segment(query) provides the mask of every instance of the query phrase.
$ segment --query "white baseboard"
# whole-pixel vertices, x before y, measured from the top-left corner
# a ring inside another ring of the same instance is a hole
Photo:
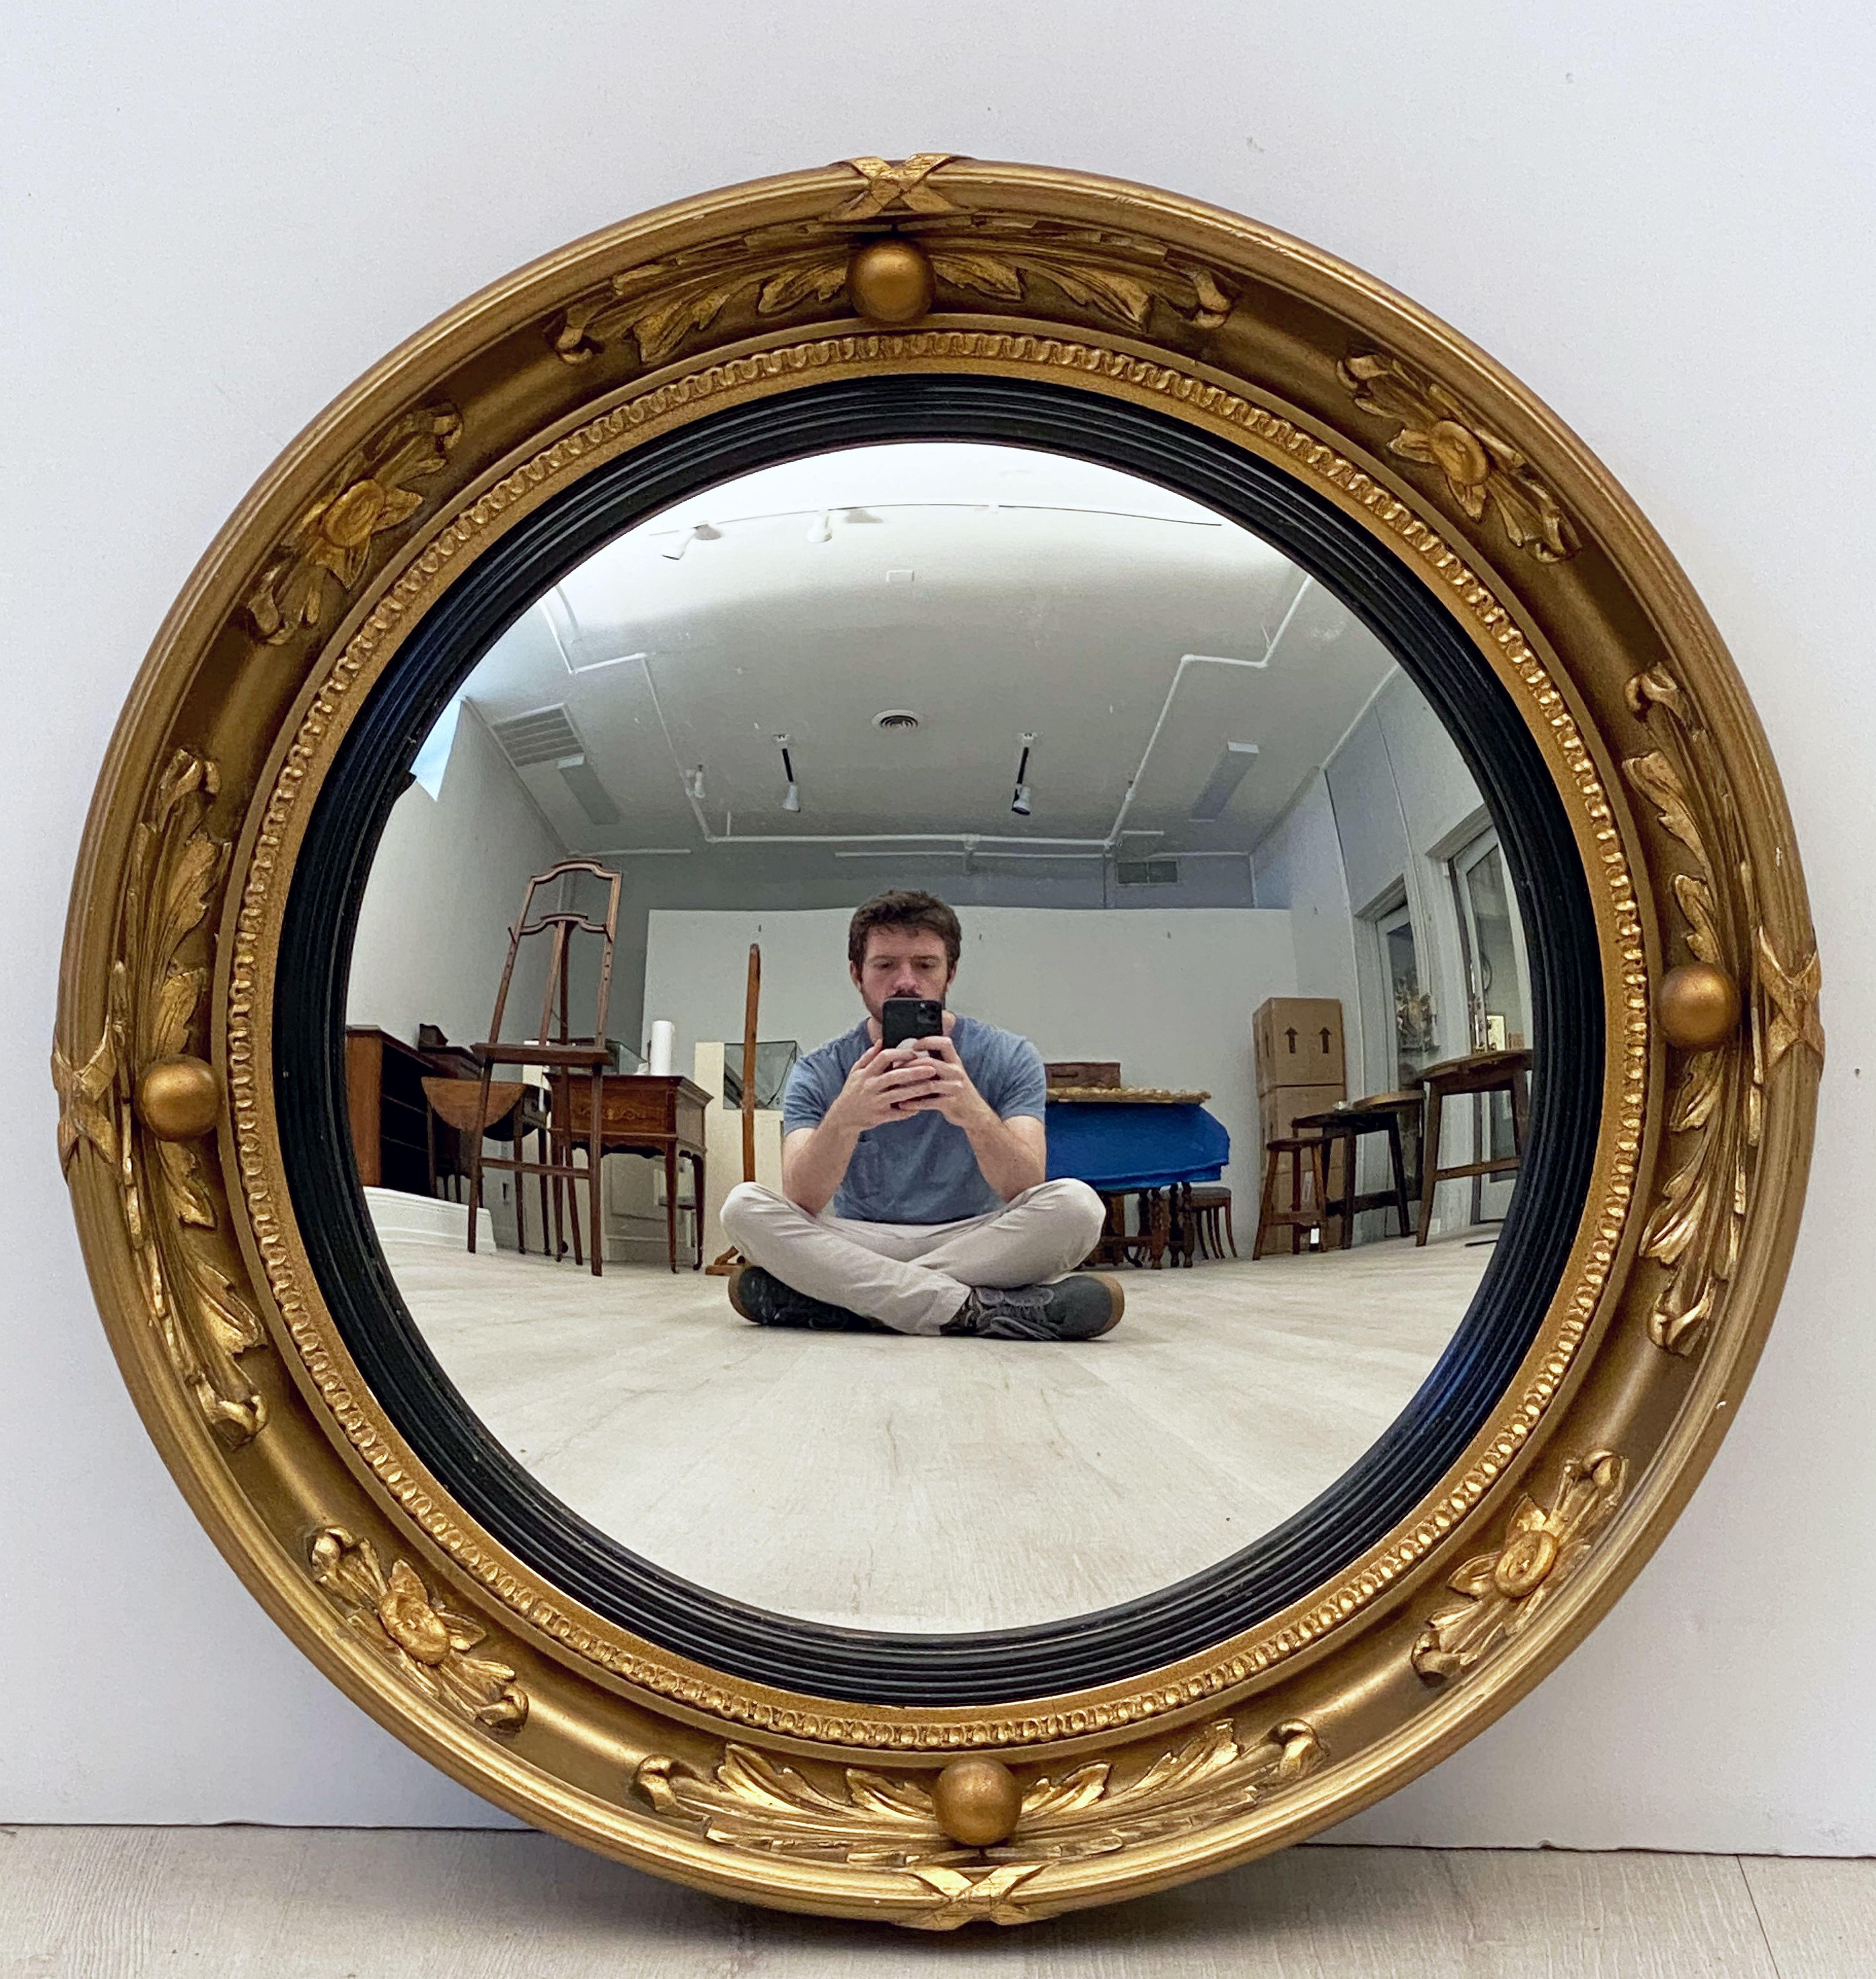
[[[452,1249],[464,1248],[467,1235],[466,1204],[368,1185],[363,1191],[374,1227],[380,1236],[393,1236],[405,1242],[419,1242]],[[477,1245],[492,1253],[497,1248],[493,1223],[487,1207],[477,1211]]]

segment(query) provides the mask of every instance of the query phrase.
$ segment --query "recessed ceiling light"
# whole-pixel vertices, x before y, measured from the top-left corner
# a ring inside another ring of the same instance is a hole
[[[873,718],[874,725],[883,731],[903,732],[916,730],[920,725],[920,716],[910,710],[892,709],[878,712]]]

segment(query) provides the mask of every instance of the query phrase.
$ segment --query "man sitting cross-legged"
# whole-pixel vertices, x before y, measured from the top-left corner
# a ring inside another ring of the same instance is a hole
[[[800,1060],[783,1096],[782,1193],[746,1182],[730,1192],[721,1214],[724,1228],[749,1263],[731,1278],[730,1298],[740,1314],[760,1324],[1041,1341],[1085,1340],[1109,1331],[1121,1318],[1124,1295],[1113,1278],[1072,1271],[1094,1247],[1105,1221],[1100,1198],[1083,1182],[1046,1180],[1045,1070],[1035,1046],[1016,1035],[946,1010],[942,1033],[888,1050],[881,1045],[883,1006],[890,997],[943,998],[956,972],[962,943],[956,915],[930,893],[893,891],[863,904],[849,927],[849,971],[867,1008],[865,1021]]]

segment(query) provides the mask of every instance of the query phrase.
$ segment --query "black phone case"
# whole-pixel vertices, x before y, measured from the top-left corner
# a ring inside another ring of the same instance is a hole
[[[916,998],[889,998],[883,1003],[881,1016],[883,1046],[891,1049],[920,1037],[943,1034],[943,1004],[936,999]]]

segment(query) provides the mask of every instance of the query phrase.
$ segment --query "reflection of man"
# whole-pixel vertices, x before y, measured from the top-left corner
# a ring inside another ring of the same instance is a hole
[[[928,893],[886,893],[857,909],[849,927],[850,973],[867,1009],[865,1021],[800,1060],[784,1095],[783,1194],[747,1183],[731,1190],[721,1214],[724,1228],[750,1262],[730,1283],[735,1308],[756,1324],[1038,1340],[1085,1339],[1109,1331],[1122,1316],[1122,1291],[1111,1278],[1071,1272],[1092,1248],[1104,1222],[1100,1198],[1081,1181],[1046,1181],[1045,1069],[1034,1045],[1013,1033],[946,1011],[943,1033],[888,1050],[880,1044],[882,1006],[892,996],[942,999],[955,973],[962,943],[956,915]]]

